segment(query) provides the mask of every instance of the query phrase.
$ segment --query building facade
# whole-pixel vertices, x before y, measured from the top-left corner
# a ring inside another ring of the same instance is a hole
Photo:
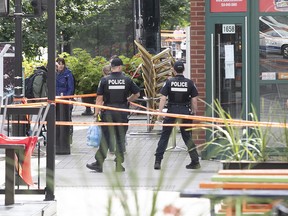
[[[218,117],[210,108],[213,107],[213,101],[218,100],[224,109],[235,119],[251,120],[250,115],[255,107],[255,109],[259,120],[263,122],[286,122],[286,115],[287,111],[286,102],[288,94],[288,0],[200,0],[196,1],[191,1],[191,27],[190,36],[191,51],[190,55],[191,63],[191,77],[197,85],[199,92],[199,98],[206,102],[199,102],[199,115]],[[197,144],[203,143],[208,138],[204,131],[199,130],[194,136]],[[276,135],[274,141],[277,141]]]

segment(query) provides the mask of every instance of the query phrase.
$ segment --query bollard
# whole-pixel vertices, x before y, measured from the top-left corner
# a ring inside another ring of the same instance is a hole
[[[70,126],[64,126],[60,125],[62,126],[56,126],[56,154],[70,154]],[[70,121],[70,109],[69,104],[57,104],[56,107],[56,121]]]

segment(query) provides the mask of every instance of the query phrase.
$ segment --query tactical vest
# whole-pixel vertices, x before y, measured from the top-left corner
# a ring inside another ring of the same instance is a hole
[[[129,88],[130,82],[129,78],[123,75],[118,74],[118,72],[114,73],[116,73],[106,77],[106,82],[104,96],[104,105],[116,107],[127,107],[127,98],[129,95]]]
[[[191,96],[192,86],[192,81],[181,76],[177,77],[175,77],[171,78],[168,82],[169,91],[168,100],[168,105],[178,104],[179,105],[190,105]]]

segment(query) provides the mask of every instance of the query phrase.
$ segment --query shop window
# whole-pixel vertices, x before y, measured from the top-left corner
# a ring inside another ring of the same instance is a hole
[[[259,19],[259,43],[260,65],[260,80],[276,80],[284,78],[288,80],[288,20],[288,16],[261,16]]]
[[[260,111],[261,121],[268,121],[270,120],[265,118],[273,118],[273,121],[282,121],[284,117],[286,120],[287,108],[286,102],[288,98],[288,16],[261,16],[259,19],[259,70],[259,77],[261,81],[260,88]]]

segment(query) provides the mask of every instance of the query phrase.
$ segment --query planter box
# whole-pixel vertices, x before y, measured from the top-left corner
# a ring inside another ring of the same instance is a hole
[[[223,165],[223,169],[288,169],[288,162],[278,161],[268,161],[264,162],[250,161],[221,161],[221,162]]]

